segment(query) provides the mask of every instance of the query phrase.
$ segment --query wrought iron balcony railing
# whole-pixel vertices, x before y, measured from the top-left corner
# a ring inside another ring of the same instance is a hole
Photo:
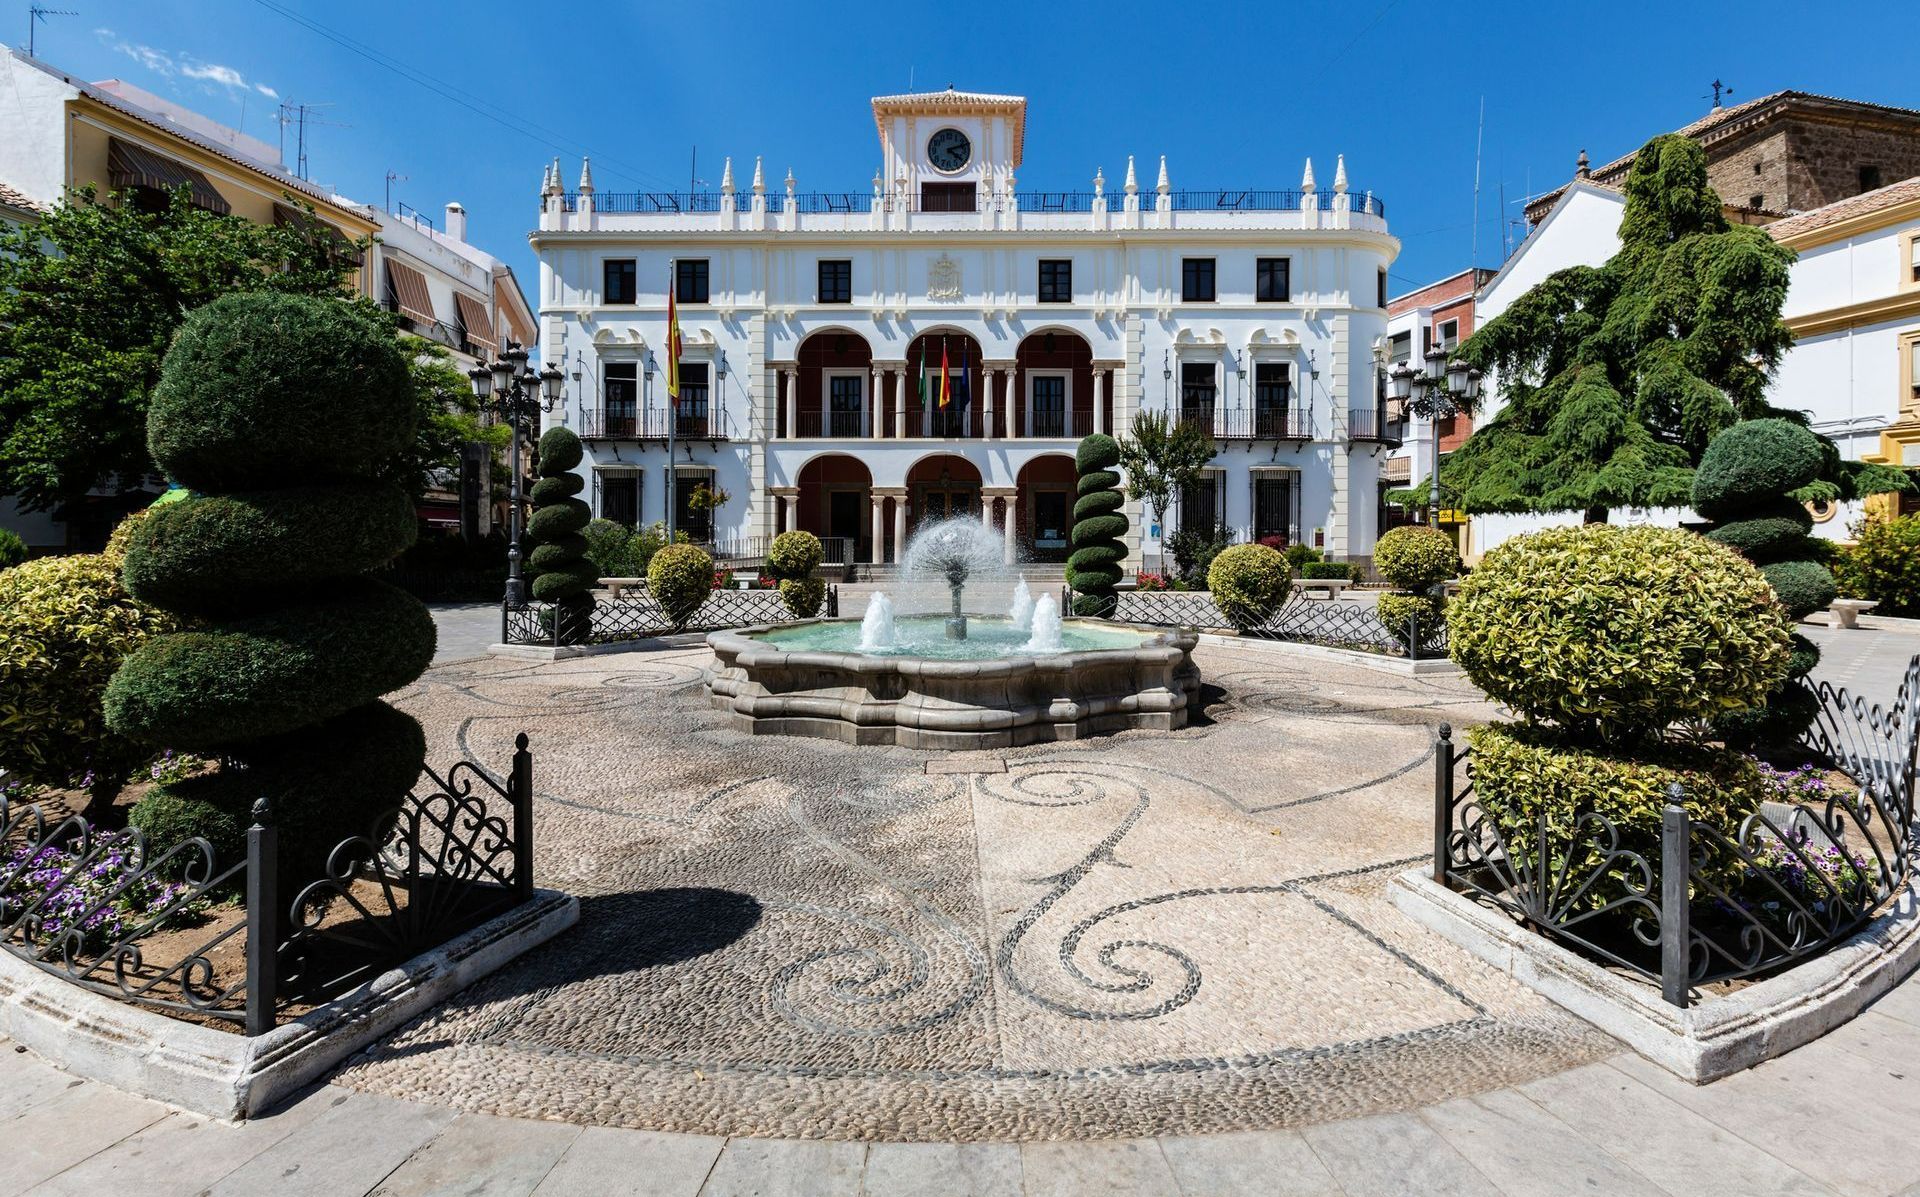
[[[1401,444],[1404,438],[1404,426],[1401,422],[1390,421],[1378,406],[1355,407],[1349,412],[1348,440],[1356,442],[1375,442],[1396,445]]]
[[[625,440],[648,441],[668,439],[670,426],[675,438],[698,440],[731,440],[730,423],[724,411],[703,410],[683,404],[678,416],[665,410],[650,410],[642,412],[586,412],[581,416],[579,434],[583,440]]]

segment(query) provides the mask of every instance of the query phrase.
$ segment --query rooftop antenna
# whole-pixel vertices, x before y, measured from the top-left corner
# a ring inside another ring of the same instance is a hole
[[[1478,209],[1481,185],[1481,165],[1484,134],[1484,94],[1480,99],[1479,123],[1476,138],[1476,153],[1472,211],[1473,215],[1472,232],[1470,238],[1470,269],[1477,269]]]
[[[409,181],[411,177],[398,174],[390,169],[385,173],[385,209],[391,215],[392,209],[391,191],[394,181]]]
[[[29,57],[35,57],[35,52],[37,25],[42,22],[47,16],[56,15],[80,15],[76,10],[54,10],[45,8],[36,4],[29,7],[29,46],[28,51]]]
[[[1723,107],[1722,102],[1722,96],[1731,97],[1735,94],[1731,87],[1724,84],[1720,79],[1716,78],[1710,85],[1712,90],[1712,110],[1719,110]],[[1709,98],[1704,95],[1700,98]]]
[[[280,154],[283,165],[285,161],[285,131],[289,124],[295,125],[297,133],[297,164],[293,174],[302,179],[308,179],[307,168],[306,130],[308,124],[346,128],[351,126],[323,120],[309,114],[321,108],[331,107],[332,103],[312,104],[294,104],[288,101],[282,101],[278,117],[280,127]]]

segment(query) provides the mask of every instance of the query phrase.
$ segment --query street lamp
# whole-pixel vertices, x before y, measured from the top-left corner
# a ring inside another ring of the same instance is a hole
[[[1430,523],[1437,526],[1442,502],[1439,469],[1439,421],[1457,412],[1471,410],[1481,396],[1482,372],[1457,358],[1449,361],[1447,351],[1436,346],[1426,353],[1422,370],[1416,370],[1404,362],[1389,373],[1389,395],[1404,411],[1429,420],[1432,428],[1432,458],[1430,480]]]
[[[505,603],[515,607],[525,602],[521,574],[521,525],[522,479],[520,444],[528,421],[537,421],[542,412],[551,411],[562,397],[563,374],[552,362],[536,374],[527,364],[529,353],[511,339],[493,363],[479,365],[467,372],[474,392],[483,408],[497,412],[508,422],[511,432],[510,529]]]

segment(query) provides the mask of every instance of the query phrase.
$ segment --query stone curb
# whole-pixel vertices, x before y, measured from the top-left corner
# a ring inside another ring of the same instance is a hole
[[[663,637],[649,637],[587,645],[561,646],[526,645],[497,643],[489,646],[486,656],[549,662],[621,653],[665,651],[702,646],[705,642],[704,633],[692,632]]]
[[[352,991],[258,1038],[199,1025],[87,990],[6,951],[0,951],[0,1033],[66,1071],[205,1116],[231,1121],[263,1113],[359,1050],[572,925],[578,920],[578,899],[558,891],[538,890],[530,901],[367,982]]]
[[[1461,673],[1460,667],[1450,659],[1414,660],[1349,649],[1212,632],[1201,632],[1201,644],[1224,648],[1261,650],[1283,654],[1321,658],[1403,676],[1452,675]]]
[[[1388,885],[1392,903],[1415,921],[1630,1046],[1634,1051],[1691,1083],[1702,1084],[1755,1065],[1810,1042],[1849,1020],[1920,966],[1920,891],[1911,886],[1896,896],[1890,909],[1827,953],[1725,995],[1704,998],[1683,1011],[1662,1000],[1657,986],[1604,968],[1520,926],[1504,914],[1437,884],[1427,870],[1413,869],[1396,876]]]

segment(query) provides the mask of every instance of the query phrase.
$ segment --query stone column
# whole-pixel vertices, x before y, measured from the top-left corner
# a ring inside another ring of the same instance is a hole
[[[799,491],[797,487],[771,487],[771,492],[777,501],[776,533],[795,530],[797,526],[797,505]]]
[[[1017,556],[1016,533],[1017,518],[1016,511],[1018,487],[984,487],[982,491],[984,505],[990,510],[993,501],[998,498],[1003,504],[1002,534],[1003,538],[1003,564],[1014,565]]]
[[[873,490],[870,494],[871,514],[871,533],[872,543],[870,562],[877,564],[884,562],[884,501],[879,492]]]
[[[779,369],[780,384],[784,398],[785,424],[785,434],[787,438],[794,438],[799,435],[797,425],[797,371],[783,367]]]
[[[897,380],[894,390],[894,438],[903,440],[906,436],[906,420],[907,398],[906,385],[907,375],[904,367],[894,374]]]
[[[996,419],[999,411],[1004,411],[1006,419],[1006,435],[1010,437],[1012,429],[1011,413],[1013,400],[1010,393],[1013,363],[1005,361],[983,364],[983,373],[990,368],[991,374],[988,390],[988,401],[983,414],[987,431],[987,439],[998,439],[1001,435]]]
[[[906,539],[906,530],[907,492],[903,489],[894,493],[894,557],[897,563],[903,558]]]
[[[876,535],[885,530],[884,509],[885,501],[891,500],[893,504],[893,516],[891,522],[893,538],[893,550],[891,556],[886,555],[882,543],[876,539],[875,562],[891,561],[897,564],[901,558],[905,541],[906,487],[874,489],[876,517],[880,520],[875,525]]]
[[[869,439],[879,439],[882,435],[882,413],[879,383],[880,373],[877,366],[870,366],[869,377],[868,402],[871,412],[869,424]]]

